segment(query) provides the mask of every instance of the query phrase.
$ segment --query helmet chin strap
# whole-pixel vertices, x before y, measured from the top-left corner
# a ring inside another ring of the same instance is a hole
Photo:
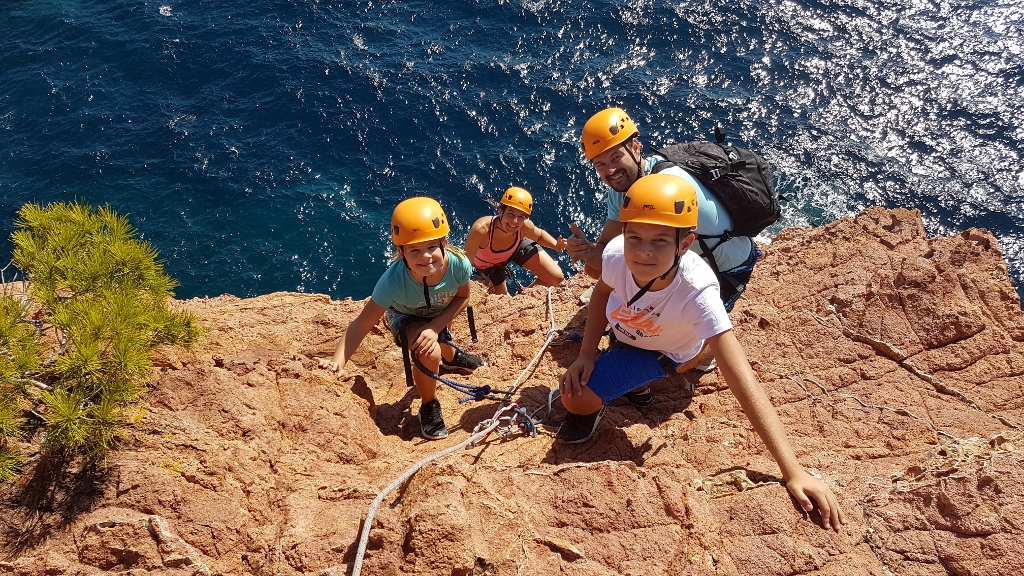
[[[629,149],[629,153],[636,163],[638,168],[637,179],[638,179],[644,176],[644,169],[643,165],[642,154],[638,152],[634,157],[633,153],[631,143],[637,140],[635,135],[628,141]]]
[[[681,256],[678,250],[679,236],[680,231],[677,227],[676,232],[676,252],[673,263],[667,271],[659,277],[656,277],[652,279],[644,286],[627,302],[627,306],[631,306],[640,298],[650,290],[654,283],[658,280],[664,280],[677,268],[680,262]]]
[[[427,284],[428,276],[424,275],[421,282],[423,288],[424,300],[429,311],[431,306],[431,302],[428,285]],[[404,247],[399,247],[402,257],[403,262],[411,274],[411,268],[406,260],[404,252]],[[442,253],[442,259],[447,258],[447,254],[442,241],[438,240],[438,246]]]
[[[499,208],[497,218],[495,222],[495,226],[504,233],[508,234],[509,232],[504,228],[503,223],[503,215],[505,212],[506,206],[502,205]]]

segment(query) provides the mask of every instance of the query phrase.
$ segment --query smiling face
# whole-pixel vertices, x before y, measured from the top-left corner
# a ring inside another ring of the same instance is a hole
[[[519,229],[529,217],[525,212],[517,208],[509,206],[502,206],[499,216],[499,226],[504,232],[512,233]]]
[[[623,233],[625,263],[638,285],[643,285],[665,274],[674,266],[676,255],[685,253],[695,238],[688,229],[682,229],[656,224],[630,222],[625,225]]]
[[[417,280],[427,277],[430,281],[444,275],[446,262],[444,246],[446,239],[437,239],[408,244],[400,248],[404,260],[410,271]]]
[[[639,141],[635,137],[594,157],[592,163],[601,180],[618,192],[624,193],[641,177],[639,160],[642,147]]]

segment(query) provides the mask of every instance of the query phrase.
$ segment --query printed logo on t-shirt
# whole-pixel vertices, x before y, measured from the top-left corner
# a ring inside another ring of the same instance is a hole
[[[617,332],[633,340],[656,336],[662,332],[662,328],[658,323],[658,314],[649,309],[636,311],[622,303],[618,308],[612,311],[609,315],[612,320],[616,321],[614,328]]]
[[[457,289],[444,290],[431,294],[431,305],[428,309],[425,302],[422,302],[417,306],[415,314],[419,316],[428,316],[432,310],[444,310],[457,294]]]

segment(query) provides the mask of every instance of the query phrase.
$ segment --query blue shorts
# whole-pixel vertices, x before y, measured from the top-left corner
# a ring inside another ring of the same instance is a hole
[[[670,371],[674,373],[678,365],[659,352],[614,343],[610,349],[597,358],[594,369],[586,385],[607,404],[630,391],[667,376]]]
[[[389,308],[385,312],[385,320],[396,344],[401,345],[400,338],[401,331],[412,321],[426,322],[430,322],[433,318],[424,317],[399,313]],[[440,343],[454,346],[453,336],[447,326],[438,334],[438,342]]]

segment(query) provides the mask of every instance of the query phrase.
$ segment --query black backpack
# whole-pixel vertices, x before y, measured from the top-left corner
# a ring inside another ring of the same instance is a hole
[[[726,133],[719,127],[715,127],[716,142],[698,141],[669,145],[653,151],[669,160],[655,165],[651,173],[658,172],[673,165],[677,165],[695,177],[720,201],[733,221],[733,229],[720,236],[706,236],[706,238],[720,238],[720,243],[734,236],[755,236],[781,217],[780,198],[774,188],[771,169],[763,158],[749,150],[724,144]]]

